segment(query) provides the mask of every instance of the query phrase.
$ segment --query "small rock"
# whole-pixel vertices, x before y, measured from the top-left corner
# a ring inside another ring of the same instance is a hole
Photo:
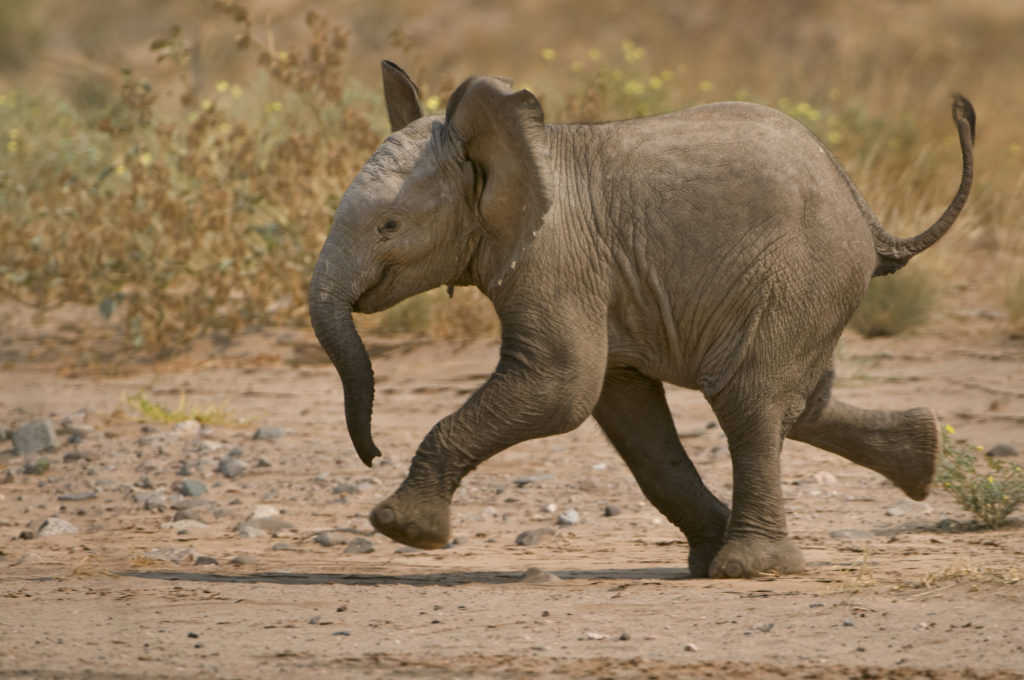
[[[0,442],[6,441],[9,438],[10,434],[9,428],[4,423],[0,423]]]
[[[180,436],[195,436],[199,434],[202,426],[197,420],[191,419],[187,419],[176,424],[173,429],[173,434]]]
[[[607,469],[607,465],[604,463],[599,463],[591,466],[591,469],[597,471],[602,471]]]
[[[268,459],[264,457],[257,458],[257,467],[271,467],[272,463]]]
[[[173,518],[173,521],[189,520],[199,521],[203,521],[201,514],[201,506],[191,506],[193,507],[182,508],[177,510]]]
[[[276,507],[265,504],[259,504],[254,507],[248,519],[258,519],[268,517],[278,516],[280,514]]]
[[[546,513],[553,513],[557,511],[558,507],[555,503],[549,503],[542,508],[542,511]]]
[[[37,564],[43,561],[39,555],[35,553],[27,553],[14,562],[12,566],[25,566]]]
[[[232,457],[239,457],[243,455],[243,449],[239,447],[234,447],[228,451],[228,455]]]
[[[219,561],[215,558],[211,556],[201,555],[196,556],[194,564],[197,566],[219,565]]]
[[[257,429],[253,436],[253,439],[258,440],[275,440],[286,436],[286,432],[283,428],[271,426],[262,426]]]
[[[561,580],[558,576],[552,573],[536,567],[529,567],[524,573],[520,580],[521,583],[538,584],[548,584],[557,582]]]
[[[207,487],[203,482],[193,479],[186,479],[181,481],[180,486],[182,495],[189,497],[199,497],[207,492]]]
[[[837,478],[832,473],[825,471],[819,471],[812,476],[813,481],[817,484],[825,486],[833,485],[837,483]]]
[[[618,639],[622,641],[627,641],[631,639],[631,635],[627,632],[622,632],[619,637]]]
[[[614,505],[609,504],[605,506],[604,511],[604,516],[607,517],[616,516],[621,514],[621,509]]]
[[[195,552],[190,548],[186,549],[164,548],[154,548],[143,553],[143,558],[156,561],[173,562],[171,563],[180,564],[190,562],[195,559]]]
[[[932,512],[931,506],[926,503],[909,499],[905,499],[897,505],[886,509],[885,514],[888,516],[897,516],[910,515],[927,514]]]
[[[154,511],[162,512],[166,510],[167,506],[167,501],[166,496],[162,493],[154,493],[146,495],[146,496],[143,502],[144,506],[144,509]]]
[[[15,429],[11,434],[11,438],[16,454],[25,455],[48,449],[54,448],[59,444],[51,420],[41,419],[30,422]]]
[[[8,469],[0,476],[0,484],[10,484],[15,482],[15,476],[12,470]]]
[[[775,623],[767,622],[754,627],[755,630],[766,633],[773,629]]]
[[[283,531],[292,530],[296,528],[294,524],[283,519],[279,516],[275,515],[273,516],[261,517],[247,520],[238,525],[237,529],[241,531],[245,528],[254,529],[265,533],[262,535],[271,534],[276,534]]]
[[[97,494],[94,490],[89,492],[85,492],[62,494],[58,496],[58,501],[76,501],[91,500],[97,498]]]
[[[180,465],[177,471],[177,476],[190,476],[193,472],[193,465],[186,461],[183,461]]]
[[[201,453],[211,453],[220,449],[224,446],[222,443],[216,441],[203,439],[197,442],[196,445],[197,450]]]
[[[155,486],[149,476],[145,475],[135,482],[134,486],[138,488],[151,490],[155,488]]]
[[[245,538],[264,538],[269,536],[268,532],[253,526],[247,524],[239,525],[238,532],[240,537]]]
[[[557,524],[564,526],[570,526],[578,524],[580,521],[580,514],[574,509],[569,509],[557,515]]]
[[[24,474],[41,475],[47,472],[50,467],[50,460],[45,456],[31,456],[26,459],[23,468]]]
[[[162,524],[162,528],[168,529],[179,532],[187,532],[194,529],[203,529],[208,528],[208,525],[198,520],[190,519],[183,519]]]
[[[245,473],[248,469],[248,465],[237,457],[228,456],[221,459],[219,463],[218,470],[222,475],[230,479],[235,478]]]
[[[84,454],[80,450],[75,450],[69,452],[65,454],[62,459],[64,463],[75,462],[81,460],[85,458]]]
[[[332,490],[332,494],[339,494],[344,495],[353,494],[359,492],[360,488],[356,485],[348,483],[337,483]]]
[[[686,643],[683,647],[683,652],[695,652],[699,651],[698,646],[692,643]]]
[[[592,631],[586,631],[584,634],[584,639],[591,640],[603,640],[607,638],[608,635]]]
[[[845,619],[844,621],[843,619],[843,626],[846,627],[852,627],[855,625],[853,621],[849,619]]]
[[[1012,445],[1001,443],[988,450],[985,454],[987,457],[998,458],[1015,457],[1019,455],[1019,451]]]
[[[555,530],[549,527],[534,529],[524,531],[519,534],[514,541],[516,545],[523,546],[530,546],[535,545],[555,534]]]
[[[229,560],[230,564],[238,565],[242,566],[247,565],[254,565],[259,562],[255,556],[247,554],[240,554]]]
[[[548,480],[553,478],[553,476],[549,474],[542,474],[518,478],[513,482],[517,487],[521,488],[529,484],[536,483],[542,481]]]
[[[867,531],[858,529],[840,529],[830,532],[830,536],[833,538],[842,539],[866,539],[873,538],[873,534]]]
[[[361,537],[356,537],[351,540],[345,548],[344,553],[349,554],[364,554],[374,552],[374,547],[372,542],[365,538]]]
[[[295,548],[290,543],[283,541],[275,543],[272,547],[272,550],[279,551],[294,550]]]
[[[342,532],[332,531],[325,531],[317,534],[314,538],[314,542],[322,546],[331,547],[338,545],[343,545],[348,543],[348,536]]]
[[[78,530],[74,525],[69,522],[58,517],[48,517],[42,524],[36,532],[37,537],[42,537],[71,534],[77,534]]]

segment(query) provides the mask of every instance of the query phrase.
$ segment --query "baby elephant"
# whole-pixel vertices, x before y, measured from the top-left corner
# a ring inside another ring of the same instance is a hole
[[[369,519],[381,533],[412,546],[437,549],[450,540],[450,497],[466,474],[495,453],[522,441],[573,430],[592,414],[632,471],[649,501],[685,533],[690,547],[689,568],[692,576],[749,577],[763,572],[798,573],[806,568],[802,553],[788,537],[780,490],[779,452],[785,437],[813,444],[883,474],[914,500],[928,494],[940,441],[936,418],[930,410],[882,411],[857,409],[831,397],[833,349],[872,277],[896,271],[943,236],[961,211],[971,186],[975,113],[966,98],[954,94],[953,113],[963,157],[962,183],[945,213],[923,233],[903,240],[887,232],[829,151],[805,127],[777,111],[751,103],[718,103],[648,118],[592,125],[548,125],[536,97],[501,78],[471,77],[453,91],[444,116],[425,116],[415,84],[397,65],[383,62],[384,91],[392,132],[345,191],[313,274],[308,303],[316,335],[342,377],[348,431],[364,464],[379,455],[369,427],[375,382],[367,354],[353,324],[352,312],[372,313],[436,286],[476,286],[493,302],[503,328],[499,363],[490,378],[463,406],[437,423],[422,441],[401,487],[373,510]],[[728,439],[734,479],[732,512],[705,487],[677,437],[662,383],[702,390]]]

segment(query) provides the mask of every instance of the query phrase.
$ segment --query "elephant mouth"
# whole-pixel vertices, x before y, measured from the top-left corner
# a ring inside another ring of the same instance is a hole
[[[389,306],[382,298],[386,297],[383,291],[389,283],[389,279],[393,276],[394,265],[387,264],[383,266],[381,273],[377,281],[363,291],[363,292],[356,300],[353,306],[353,310],[360,313],[372,313],[383,310]]]

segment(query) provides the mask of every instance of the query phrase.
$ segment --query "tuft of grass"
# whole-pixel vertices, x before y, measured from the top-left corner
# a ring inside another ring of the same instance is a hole
[[[866,337],[889,336],[896,335],[927,322],[935,300],[935,291],[931,276],[925,271],[919,268],[900,271],[893,275],[873,278],[864,297],[850,321],[850,326]]]
[[[996,528],[1005,523],[1009,515],[1024,503],[1024,469],[1018,464],[1012,464],[1005,461],[986,457],[987,471],[977,471],[975,456],[966,449],[954,443],[951,436],[956,433],[952,426],[946,425],[943,434],[943,445],[936,477],[936,481],[954,497],[962,508],[971,512],[989,528]]]
[[[230,421],[232,413],[227,405],[227,401],[218,404],[201,407],[189,403],[184,393],[180,393],[178,403],[175,408],[169,408],[153,400],[145,392],[141,391],[133,395],[123,397],[123,402],[136,413],[139,420],[147,422],[176,423],[188,420],[194,420],[207,425],[223,425]]]

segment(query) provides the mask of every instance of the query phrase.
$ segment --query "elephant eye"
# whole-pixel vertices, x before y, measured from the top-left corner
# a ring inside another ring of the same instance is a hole
[[[397,222],[393,220],[390,220],[378,227],[378,233],[384,236],[389,236],[393,234],[398,230],[398,226]]]

